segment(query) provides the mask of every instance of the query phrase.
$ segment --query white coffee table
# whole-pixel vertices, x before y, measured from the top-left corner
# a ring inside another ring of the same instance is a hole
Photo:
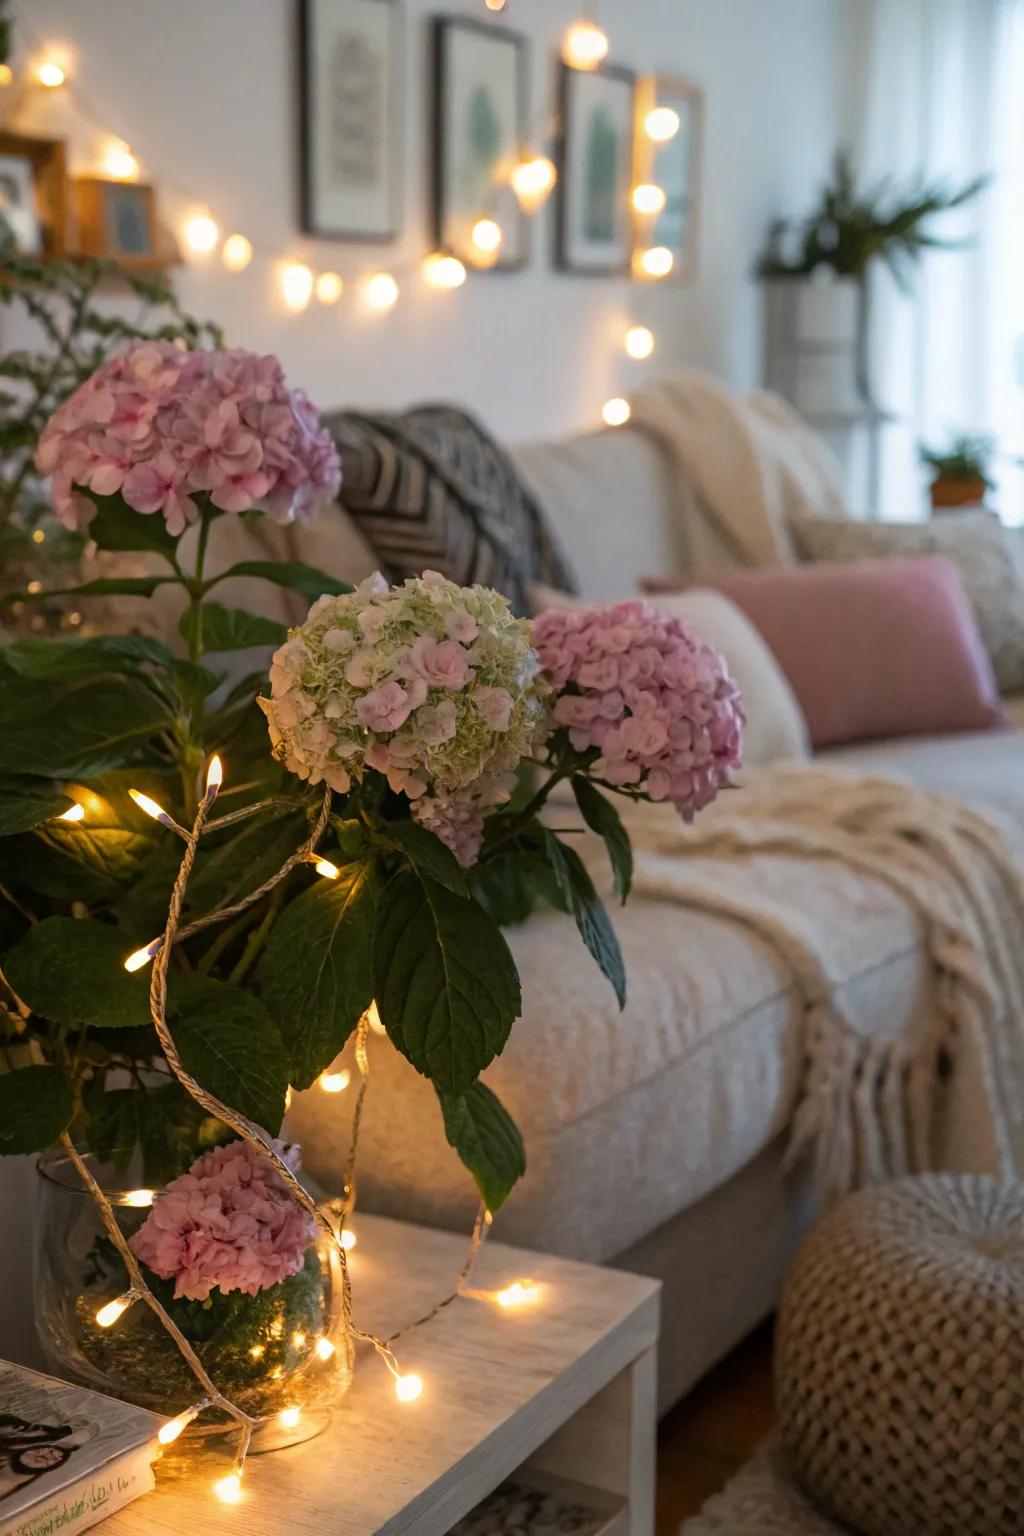
[[[413,1404],[396,1401],[391,1378],[375,1357],[360,1350],[354,1383],[322,1435],[302,1445],[249,1459],[241,1502],[231,1507],[218,1502],[206,1481],[159,1487],[101,1525],[103,1536],[374,1536],[442,1536],[514,1471],[557,1479],[592,1494],[608,1536],[649,1536],[653,1530],[659,1285],[650,1279],[486,1243],[473,1284],[491,1290],[528,1276],[538,1287],[527,1305],[507,1310],[488,1300],[461,1299],[396,1345],[403,1371],[421,1374],[424,1392]],[[423,1313],[450,1288],[467,1252],[465,1237],[357,1214],[358,1246],[351,1255],[357,1323],[384,1335]]]

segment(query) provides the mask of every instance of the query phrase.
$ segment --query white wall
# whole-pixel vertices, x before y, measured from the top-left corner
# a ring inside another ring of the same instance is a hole
[[[708,91],[708,119],[701,273],[696,287],[653,290],[616,280],[564,276],[551,269],[552,208],[548,207],[535,230],[533,266],[519,275],[475,276],[462,291],[438,294],[410,275],[400,307],[388,317],[368,317],[348,298],[337,311],[314,307],[298,318],[282,313],[270,262],[233,278],[211,261],[180,274],[181,297],[193,311],[220,319],[233,342],[280,353],[288,371],[322,404],[400,405],[418,397],[453,397],[475,408],[496,431],[515,440],[594,424],[602,402],[653,369],[688,361],[706,366],[740,386],[757,382],[760,365],[759,300],[749,275],[766,223],[777,214],[802,210],[834,147],[840,59],[837,0],[604,0],[598,14],[612,41],[612,59],[643,72],[656,68],[693,77]],[[23,10],[36,37],[74,46],[76,78],[89,102],[132,147],[158,186],[169,223],[180,222],[188,204],[171,182],[178,182],[208,203],[221,225],[351,277],[386,262],[410,262],[425,250],[428,137],[425,81],[428,17],[439,9],[486,19],[483,0],[407,0],[406,235],[395,247],[377,249],[304,240],[296,231],[295,92],[292,0],[35,0]],[[577,0],[510,0],[500,21],[530,34],[532,115],[555,101],[557,40],[582,7]],[[616,346],[630,313],[654,325],[660,340],[655,362],[631,364]],[[68,120],[80,165],[93,150],[94,130]],[[28,107],[41,129],[40,109],[58,115],[71,105],[39,91]]]
[[[535,230],[534,264],[520,275],[473,277],[463,291],[437,294],[410,277],[399,307],[388,317],[370,319],[352,302],[290,318],[278,305],[272,265],[262,262],[235,278],[210,261],[181,271],[178,281],[184,305],[223,323],[232,342],[279,353],[292,380],[304,384],[320,404],[400,405],[418,398],[452,398],[470,405],[496,432],[513,439],[555,434],[596,423],[601,402],[651,371],[687,361],[708,367],[740,387],[758,382],[760,366],[759,300],[749,273],[766,225],[775,215],[802,211],[834,148],[840,81],[839,0],[602,0],[599,11],[617,61],[645,72],[655,68],[690,76],[708,91],[701,272],[696,287],[639,290],[621,281],[567,277],[550,268],[551,208]],[[408,0],[407,230],[397,247],[379,250],[303,240],[296,232],[295,97],[291,0],[34,0],[20,8],[40,41],[68,44],[75,52],[74,77],[91,106],[130,144],[157,185],[168,220],[180,220],[190,205],[175,183],[207,201],[221,225],[351,278],[385,262],[411,261],[426,249],[426,53],[429,0]],[[0,1255],[0,1355],[30,1358],[29,1277],[24,1238],[30,1171],[0,1169],[0,1228],[8,1238]],[[574,0],[510,0],[503,21],[532,35],[532,112],[554,99],[557,39],[581,8]],[[86,166],[96,131],[74,119],[68,98],[36,92],[17,104],[21,125],[71,135],[76,164]],[[616,343],[630,314],[655,326],[660,346],[651,365],[628,363]],[[482,0],[455,0],[445,11],[485,17]]]

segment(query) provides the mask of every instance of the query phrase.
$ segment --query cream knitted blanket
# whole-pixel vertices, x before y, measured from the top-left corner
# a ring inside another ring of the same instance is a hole
[[[692,828],[668,813],[643,808],[627,818],[635,849],[635,890],[716,913],[746,926],[768,943],[793,978],[803,1009],[804,1068],[801,1094],[791,1128],[790,1160],[808,1160],[817,1192],[831,1201],[858,1185],[933,1167],[1019,1175],[1024,1156],[1024,831],[944,797],[895,780],[797,766],[763,772],[742,790],[722,797]],[[844,1010],[830,968],[830,934],[814,909],[814,865],[835,860],[864,877],[867,901],[874,881],[892,888],[916,916],[932,978],[927,1004],[910,1027],[883,1018],[857,1022]],[[756,879],[765,859],[808,862],[807,903],[774,899],[771,882]]]

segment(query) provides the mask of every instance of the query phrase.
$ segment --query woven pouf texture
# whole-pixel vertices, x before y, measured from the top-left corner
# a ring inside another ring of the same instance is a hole
[[[1024,1188],[1008,1188],[985,1176],[936,1175],[903,1180],[857,1193],[844,1201],[811,1232],[798,1253],[783,1294],[777,1330],[776,1389],[780,1436],[793,1469],[822,1507],[865,1536],[1020,1536],[1024,1528]]]

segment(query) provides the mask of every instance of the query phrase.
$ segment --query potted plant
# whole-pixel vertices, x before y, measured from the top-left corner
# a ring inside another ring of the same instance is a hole
[[[757,265],[757,274],[766,284],[766,382],[809,414],[853,415],[871,408],[866,355],[865,293],[868,275],[874,266],[885,263],[904,290],[909,289],[911,272],[927,249],[957,249],[957,242],[940,239],[929,230],[932,219],[971,201],[988,182],[981,177],[958,188],[945,181],[927,182],[922,178],[901,186],[888,177],[868,188],[859,188],[848,153],[836,153],[831,180],[823,187],[818,203],[803,220],[776,222]]]
[[[988,472],[996,444],[993,438],[982,435],[963,435],[955,437],[946,451],[932,450],[924,444],[919,445],[919,459],[932,473],[930,488],[931,506],[936,510],[972,506],[982,502],[987,491],[994,486]]]
[[[343,1340],[354,1336],[343,1240],[352,1180],[332,1213],[318,1206],[297,1175],[295,1152],[279,1139],[290,1091],[309,1087],[347,1050],[360,1074],[372,1021],[435,1087],[442,1130],[493,1213],[525,1170],[521,1136],[481,1074],[503,1047],[520,1011],[520,978],[500,928],[543,898],[566,913],[623,1003],[626,979],[613,928],[578,852],[538,818],[554,784],[569,783],[585,823],[603,839],[622,900],[631,879],[630,842],[610,796],[669,801],[688,817],[712,800],[738,762],[742,710],[722,659],[674,620],[640,602],[518,621],[499,594],[428,573],[393,590],[378,576],[355,590],[306,564],[252,561],[213,573],[205,563],[210,526],[221,516],[311,517],[338,491],[338,456],[307,397],[287,388],[277,361],[243,352],[188,352],[169,342],[138,342],[106,364],[56,411],[35,454],[64,526],[87,531],[100,549],[149,553],[153,575],[85,582],[74,596],[180,591],[182,654],[140,635],[22,639],[0,651],[0,1154],[49,1153],[38,1282],[43,1340],[67,1371],[156,1408],[240,1425],[239,1467],[252,1431],[293,1432],[297,1402],[331,1356],[335,1303]],[[244,573],[316,599],[296,630],[214,601],[220,581]],[[228,676],[232,652],[276,646],[270,667]],[[180,542],[190,524],[200,529],[191,564]],[[391,1371],[398,1368],[387,1341],[369,1339]],[[518,769],[540,776],[513,794]],[[332,1287],[326,1260],[343,1266]]]

